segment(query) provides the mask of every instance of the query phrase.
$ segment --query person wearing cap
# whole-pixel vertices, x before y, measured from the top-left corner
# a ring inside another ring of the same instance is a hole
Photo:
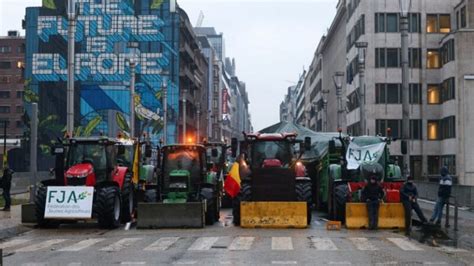
[[[417,201],[418,195],[417,188],[413,181],[414,180],[413,176],[409,175],[405,183],[402,187],[400,191],[401,200],[403,204],[405,211],[405,224],[406,234],[409,235],[411,228],[411,224],[412,210],[414,210],[419,218],[423,224],[427,222],[427,220],[424,215]]]
[[[444,205],[448,202],[451,195],[452,183],[452,178],[449,174],[449,169],[445,166],[441,168],[440,173],[440,178],[438,192],[438,198],[435,206],[434,209],[432,217],[430,218],[430,222],[432,223],[436,221],[436,225],[439,226],[441,225],[441,220],[442,218]]]
[[[362,191],[362,201],[366,202],[369,219],[369,230],[373,230],[377,229],[378,225],[378,215],[380,202],[383,198],[385,193],[384,193],[383,189],[378,182],[376,176],[372,175],[369,179],[369,181]]]

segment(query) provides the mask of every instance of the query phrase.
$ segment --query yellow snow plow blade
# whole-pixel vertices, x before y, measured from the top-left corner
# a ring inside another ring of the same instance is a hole
[[[308,226],[307,221],[307,202],[241,202],[240,213],[241,211],[241,227],[246,228],[305,228]]]
[[[405,228],[405,214],[404,209],[402,203],[382,203],[379,208],[379,212],[378,227],[382,229]],[[346,227],[349,229],[355,229],[368,228],[368,215],[367,208],[365,203],[346,203]]]

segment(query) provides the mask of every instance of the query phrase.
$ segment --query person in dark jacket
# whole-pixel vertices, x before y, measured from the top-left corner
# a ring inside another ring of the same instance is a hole
[[[10,193],[11,187],[12,177],[13,171],[7,167],[5,167],[3,173],[2,182],[3,196],[5,201],[5,205],[2,211],[10,211],[11,203],[11,197]]]
[[[438,198],[435,206],[434,209],[432,217],[430,218],[430,222],[432,223],[436,221],[436,225],[440,226],[443,213],[443,210],[444,206],[448,201],[451,194],[452,182],[452,178],[449,174],[449,170],[445,165],[440,171],[440,178],[438,192]]]
[[[367,206],[369,222],[369,230],[373,230],[377,229],[378,225],[378,215],[380,202],[384,196],[384,192],[382,188],[377,181],[377,177],[372,175],[369,179],[369,183],[366,185],[362,191],[362,201],[366,202]]]
[[[405,222],[406,234],[409,234],[411,229],[412,210],[414,210],[420,219],[422,223],[426,223],[427,221],[417,201],[418,195],[417,188],[413,181],[413,176],[408,176],[407,181],[403,186],[400,191],[401,200],[403,204],[405,211]]]

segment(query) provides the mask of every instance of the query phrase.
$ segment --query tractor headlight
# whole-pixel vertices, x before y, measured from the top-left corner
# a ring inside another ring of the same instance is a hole
[[[85,178],[88,176],[86,175],[75,176],[73,175],[66,175],[66,178],[76,178],[80,179]]]
[[[183,182],[179,182],[175,183],[170,183],[169,188],[180,189],[185,189],[187,188],[187,184]]]

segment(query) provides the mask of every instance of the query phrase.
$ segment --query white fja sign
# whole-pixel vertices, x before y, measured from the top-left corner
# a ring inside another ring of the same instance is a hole
[[[92,187],[75,187],[53,186],[47,187],[45,214],[45,218],[87,219],[92,218],[92,211],[94,188]]]
[[[347,167],[350,171],[358,168],[362,163],[367,162],[376,162],[383,154],[385,146],[385,143],[381,143],[364,146],[360,146],[352,142],[351,142],[348,148],[346,155],[346,159],[348,164]]]

